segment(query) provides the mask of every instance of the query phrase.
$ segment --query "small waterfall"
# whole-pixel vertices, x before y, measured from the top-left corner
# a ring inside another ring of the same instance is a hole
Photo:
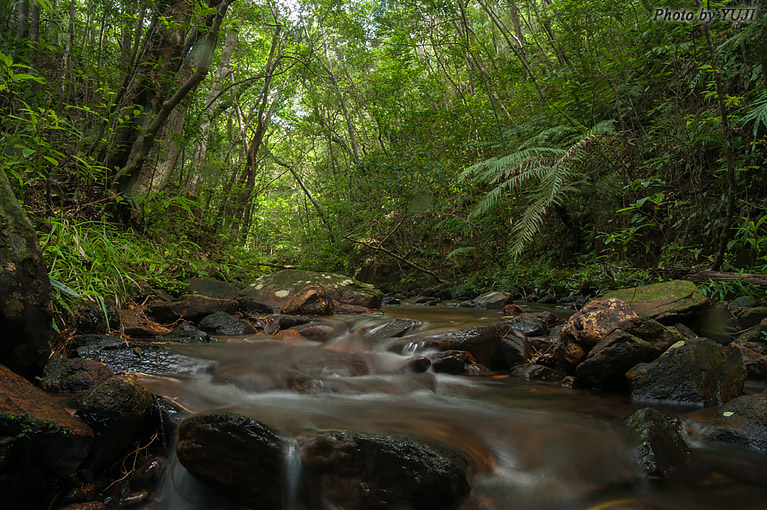
[[[283,485],[282,490],[283,510],[300,510],[299,499],[299,493],[301,478],[302,464],[298,446],[298,442],[294,439],[288,439],[284,442],[283,449],[284,460],[283,463]]]

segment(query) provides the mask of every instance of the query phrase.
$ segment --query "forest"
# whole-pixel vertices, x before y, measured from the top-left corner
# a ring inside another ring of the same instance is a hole
[[[0,507],[39,510],[246,510],[516,510],[762,509],[767,495],[767,31],[767,2],[549,0],[0,0]]]
[[[691,22],[663,19],[649,2],[546,0],[326,0],[286,2],[247,0],[16,0],[0,5],[0,166],[36,229],[54,288],[54,304],[63,318],[82,300],[111,304],[149,286],[173,291],[182,279],[206,275],[237,282],[285,265],[354,275],[366,268],[394,278],[393,288],[449,287],[455,296],[486,290],[519,288],[528,293],[596,295],[608,288],[661,280],[692,269],[760,273],[767,267],[767,188],[764,184],[767,134],[767,16],[753,9],[727,10],[731,3],[670,2],[665,8],[693,14]],[[746,281],[724,282],[701,279],[703,292],[719,299],[762,291]],[[708,22],[701,13],[723,13]]]

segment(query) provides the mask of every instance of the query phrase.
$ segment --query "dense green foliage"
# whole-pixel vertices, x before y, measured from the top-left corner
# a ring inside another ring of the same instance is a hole
[[[764,272],[767,267],[767,14],[764,9],[751,20],[677,23],[652,20],[655,6],[647,2],[547,0],[311,0],[279,5],[268,0],[221,2],[122,0],[117,2],[17,0],[0,6],[0,163],[39,230],[52,275],[62,296],[86,295],[98,301],[149,284],[172,288],[179,279],[200,273],[245,280],[256,273],[260,261],[353,273],[370,260],[393,260],[424,285],[431,277],[406,265],[407,260],[468,291],[516,286],[592,294],[608,287],[661,278],[669,266],[710,266],[724,246],[724,269]],[[178,91],[184,92],[155,135],[146,135]],[[208,75],[198,85],[191,80],[205,64],[205,51],[214,51]],[[699,12],[693,2],[665,2],[666,6]],[[223,16],[219,33],[215,24],[216,12]],[[735,3],[710,2],[712,9]]]

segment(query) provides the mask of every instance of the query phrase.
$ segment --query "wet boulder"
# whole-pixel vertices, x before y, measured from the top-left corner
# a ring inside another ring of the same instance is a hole
[[[233,413],[215,413],[187,418],[179,427],[176,451],[179,461],[195,478],[231,493],[250,507],[268,510],[282,508],[283,442],[278,431],[254,419]]]
[[[76,358],[70,359],[55,353],[48,361],[44,369],[44,376],[40,384],[44,390],[54,392],[75,392],[89,390],[114,375],[112,371],[105,365],[97,361]]]
[[[472,300],[473,303],[476,308],[485,309],[492,309],[501,310],[504,305],[511,303],[512,297],[510,293],[504,292],[490,291],[492,292],[487,292],[478,296]]]
[[[94,434],[90,427],[80,419],[72,415],[59,405],[50,400],[44,392],[7,368],[0,365],[0,454],[0,475],[10,472],[37,472],[56,477],[63,477],[73,473],[87,457],[93,440]]]
[[[375,508],[429,508],[434,509],[449,508],[469,492],[470,488],[466,475],[467,459],[460,454],[443,447],[401,436],[370,434],[346,431],[325,431],[298,438],[300,456],[309,481],[309,500],[321,502],[322,507],[343,510],[359,510]]]
[[[699,424],[701,428],[700,435],[704,441],[735,446],[743,448],[767,452],[767,393],[761,393],[742,396],[731,400],[717,409],[715,413],[701,411],[698,415],[692,415],[691,419]]]
[[[624,302],[618,299],[593,300],[579,311],[572,315],[561,330],[559,343],[554,354],[555,359],[560,366],[569,370],[573,369],[586,358],[590,350],[611,332],[620,323],[638,316]]]
[[[543,336],[548,334],[549,330],[549,325],[545,319],[538,316],[538,314],[532,313],[523,313],[505,321],[504,322],[507,326],[524,335],[531,336]]]
[[[478,363],[489,366],[498,346],[499,340],[510,329],[501,323],[487,326],[479,326],[461,330],[450,330],[411,335],[397,340],[390,345],[389,350],[397,353],[418,352],[429,349],[435,349],[440,351],[457,350],[466,351],[472,354]]]
[[[643,317],[648,317],[663,323],[670,324],[692,320],[711,303],[699,290],[693,282],[681,280],[674,280],[666,282],[606,292],[599,299],[605,299],[616,298],[628,304],[634,312]]]
[[[161,337],[161,340],[169,342],[184,343],[208,343],[214,340],[207,333],[196,327],[191,323],[186,321],[184,321],[179,324],[169,333]]]
[[[283,331],[284,332],[294,331],[306,338],[315,341],[324,343],[336,338],[347,332],[347,327],[342,323],[320,322],[311,323],[295,326]]]
[[[247,321],[237,318],[223,312],[219,312],[206,316],[200,321],[199,326],[201,330],[211,334],[229,336],[235,336],[255,333],[256,329]]]
[[[237,300],[212,298],[200,295],[190,295],[182,295],[179,300],[173,301],[158,300],[150,303],[147,308],[151,316],[160,323],[172,323],[180,319],[184,319],[192,322],[197,323],[206,316],[217,312],[234,313],[239,310],[239,304]]]
[[[156,375],[170,375],[193,374],[209,371],[215,363],[209,360],[192,357],[177,351],[182,347],[149,342],[133,341],[127,342],[119,337],[96,335],[84,335],[76,338],[71,354],[81,358],[102,362],[111,370],[116,373],[141,372]]]
[[[710,406],[719,405],[741,394],[746,376],[746,369],[740,352],[733,346],[723,346],[703,337],[695,340],[678,341],[654,361],[647,363],[640,363],[626,373],[629,384],[632,399],[638,401],[659,401],[702,406]]]
[[[50,352],[49,342],[52,332],[51,285],[35,231],[14,195],[4,171],[0,170],[0,254],[0,331],[2,335],[0,341],[0,362],[23,376],[34,377],[40,373]]]
[[[94,431],[96,438],[87,464],[94,469],[99,469],[116,461],[126,448],[143,430],[149,424],[155,409],[153,398],[149,391],[134,378],[125,376],[113,376],[92,389],[83,399],[78,408],[78,414]]]
[[[240,297],[266,304],[275,311],[280,310],[294,294],[309,286],[319,286],[323,288],[326,294],[334,303],[338,314],[340,305],[347,305],[361,309],[375,309],[380,308],[383,295],[381,291],[369,284],[362,283],[350,277],[331,273],[323,273],[299,270],[285,270],[261,277],[240,292]]]
[[[636,317],[620,323],[615,329],[590,350],[584,361],[577,366],[575,374],[581,382],[587,385],[607,389],[624,389],[626,385],[624,373],[637,364],[654,360],[673,344],[685,338],[651,319]]]
[[[424,356],[415,356],[410,358],[406,361],[404,365],[397,370],[398,373],[422,373],[427,371],[431,366],[431,360]]]
[[[667,479],[685,471],[685,465],[689,458],[690,450],[686,440],[687,436],[684,425],[680,419],[666,415],[656,409],[644,408],[636,412],[625,421],[630,433],[632,441],[635,446],[634,453],[639,466],[648,477]]]
[[[335,311],[332,300],[328,297],[323,287],[316,286],[308,286],[298,291],[290,297],[280,310],[280,313],[291,315],[333,315]]]
[[[267,317],[264,329],[264,333],[269,335],[274,334],[281,330],[292,328],[299,325],[311,323],[312,319],[306,316],[286,315],[281,315],[275,314]]]
[[[511,331],[509,333],[500,338],[490,366],[495,369],[506,370],[518,364],[527,362],[530,356],[530,350],[528,340],[524,335]]]

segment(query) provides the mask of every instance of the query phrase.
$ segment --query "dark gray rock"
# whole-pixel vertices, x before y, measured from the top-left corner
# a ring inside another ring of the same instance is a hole
[[[767,394],[761,393],[742,396],[734,399],[717,409],[716,413],[712,418],[710,413],[706,413],[708,418],[701,419],[695,416],[690,417],[694,420],[698,420],[702,427],[701,436],[705,441],[724,444],[767,452]]]
[[[675,344],[654,361],[637,365],[625,374],[630,384],[631,398],[637,401],[665,401],[691,405],[710,406],[719,405],[741,394],[746,376],[746,369],[740,352],[733,346],[722,346],[708,339],[701,339],[681,341]]]
[[[273,334],[281,330],[292,328],[299,325],[311,323],[313,321],[309,317],[289,315],[279,315],[275,314],[267,317],[264,332],[266,334]]]
[[[281,493],[283,462],[283,443],[278,431],[254,419],[231,413],[217,413],[188,418],[180,425],[176,450],[179,461],[194,477],[232,493],[250,507],[268,510],[282,508],[282,497]]]
[[[112,371],[104,364],[96,361],[84,359],[70,359],[57,354],[53,354],[46,365],[44,371],[44,376],[41,382],[41,386],[44,390],[52,392],[72,392],[89,390],[114,375]]]
[[[525,313],[504,321],[504,323],[516,331],[524,335],[533,336],[542,336],[548,334],[549,330],[549,325],[545,320],[532,313]]]
[[[467,366],[475,362],[473,358],[467,351],[452,350],[447,351],[440,351],[430,356],[431,366],[435,372],[459,375],[463,374],[466,370]]]
[[[637,364],[654,360],[663,353],[662,349],[640,338],[620,329],[617,329],[601,340],[589,353],[584,361],[577,366],[575,374],[581,383],[597,388],[620,390],[626,388],[625,372]]]
[[[378,508],[415,508],[444,509],[451,508],[457,500],[469,492],[470,488],[465,471],[469,461],[461,454],[441,446],[430,444],[406,437],[341,431],[326,431],[298,438],[301,457],[311,483],[308,500],[320,502],[323,508],[335,508],[341,510],[358,510]]]
[[[248,322],[234,317],[224,312],[218,312],[207,316],[202,319],[199,324],[199,328],[204,331],[212,334],[228,336],[233,336],[256,333],[256,329]]]
[[[213,367],[214,362],[185,355],[173,349],[170,345],[136,341],[127,342],[118,337],[114,337],[94,335],[85,335],[78,338],[80,342],[84,342],[83,337],[88,338],[92,341],[77,346],[72,353],[81,358],[102,362],[111,370],[116,373],[139,372],[157,375],[170,375],[193,374],[209,371]]]
[[[78,407],[78,414],[95,432],[95,440],[87,464],[91,469],[98,470],[118,461],[126,448],[149,425],[155,406],[152,396],[148,390],[131,377],[121,376],[114,376],[95,387],[87,394]]]
[[[731,309],[749,307],[754,307],[758,305],[758,300],[753,296],[739,296],[728,303],[728,307]]]
[[[208,343],[215,340],[207,334],[207,333],[196,327],[191,323],[186,321],[184,321],[179,324],[168,334],[161,337],[163,341],[173,342],[185,344],[204,343]]]
[[[738,323],[742,329],[747,329],[755,326],[761,323],[765,319],[767,318],[767,306],[760,306],[762,307],[742,308],[737,315]]]
[[[666,479],[674,477],[685,470],[685,465],[689,458],[690,450],[686,441],[687,436],[684,425],[680,419],[666,415],[656,409],[645,408],[636,412],[626,420],[626,424],[630,431],[635,447],[635,455],[638,463],[645,474],[650,477]]]

